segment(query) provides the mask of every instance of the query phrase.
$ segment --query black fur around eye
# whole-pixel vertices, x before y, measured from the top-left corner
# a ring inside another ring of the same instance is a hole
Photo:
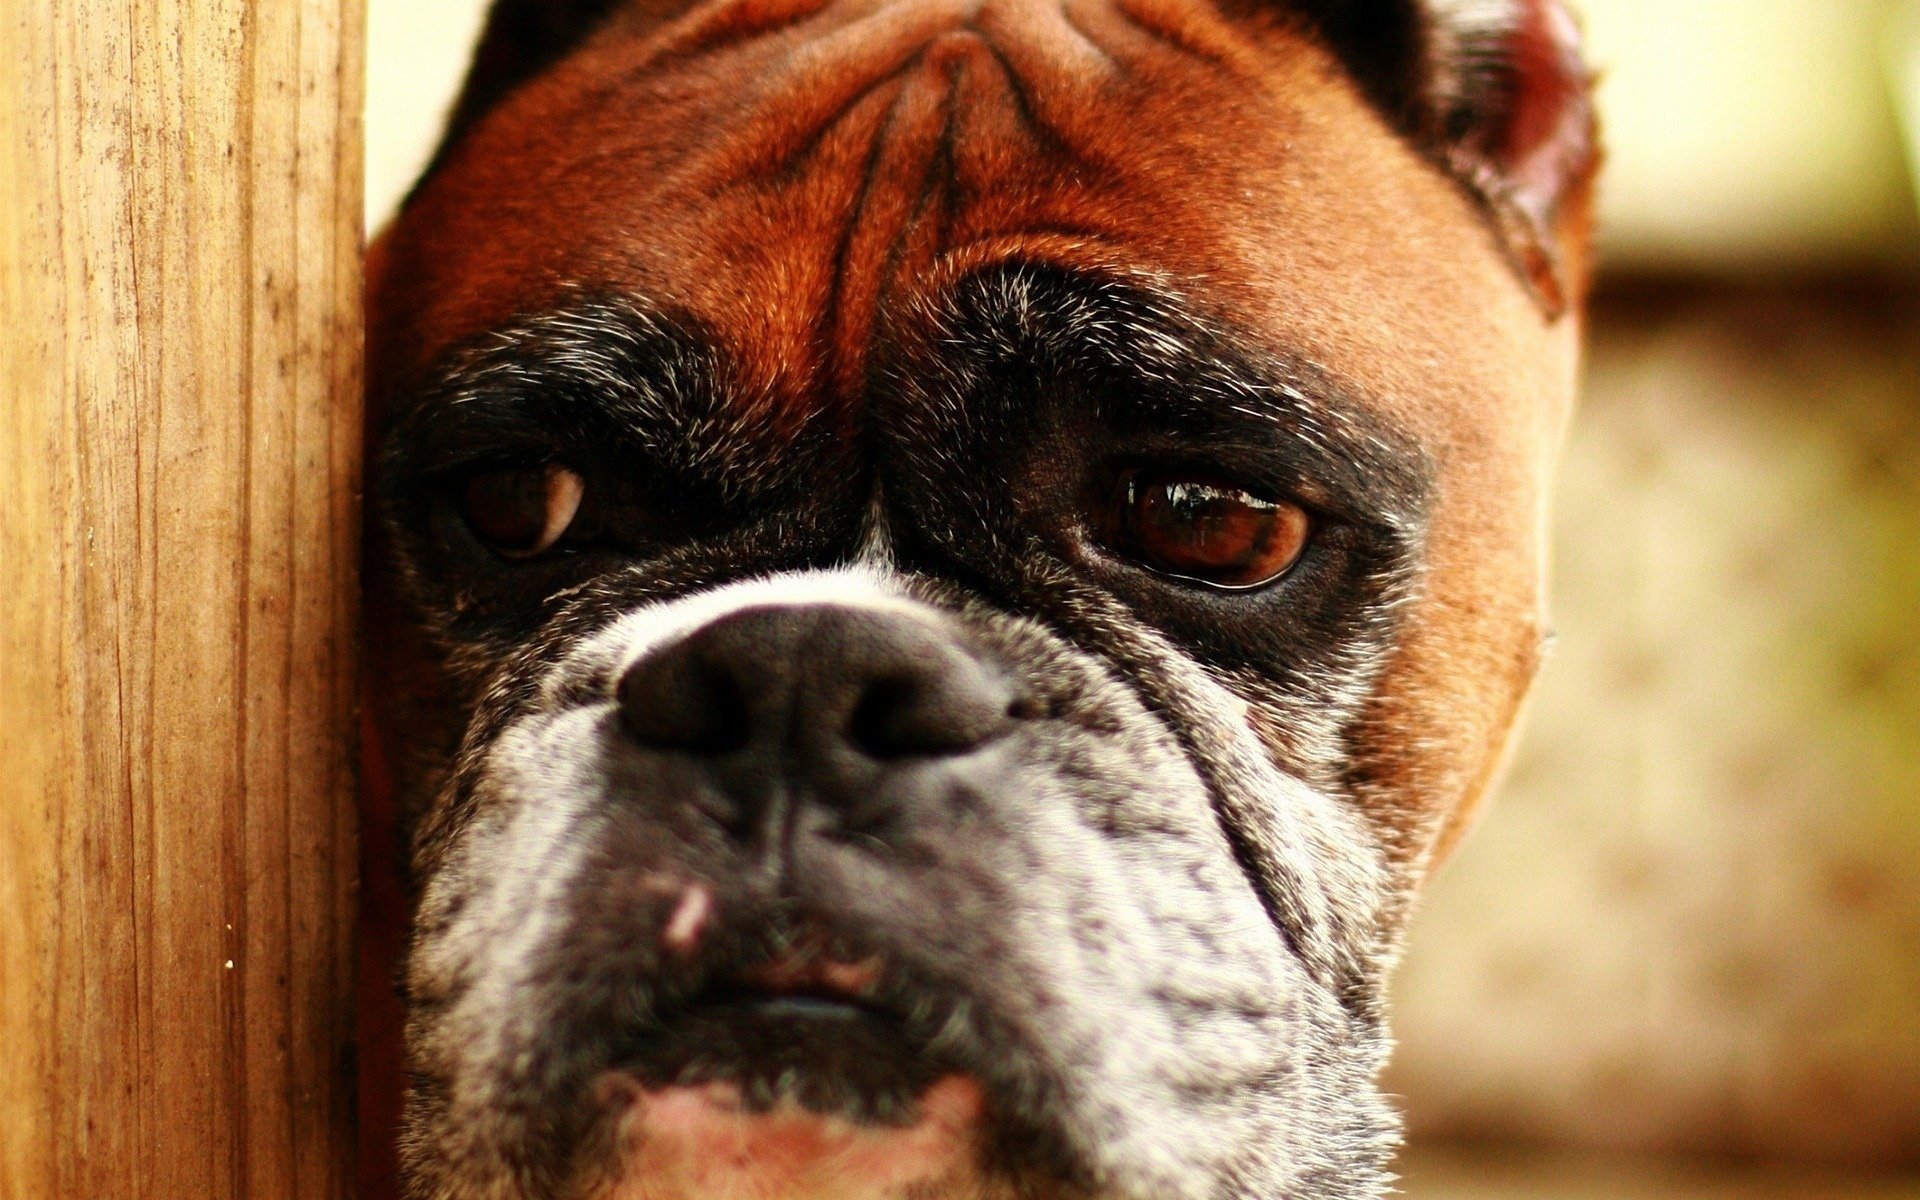
[[[581,475],[563,467],[550,465],[479,471],[467,477],[455,489],[455,500],[462,517],[476,537],[507,558],[531,558],[552,549],[575,526],[586,491]]]
[[[1312,520],[1304,508],[1286,501],[1267,499],[1235,485],[1199,476],[1130,472],[1123,476],[1095,519],[1096,532],[1110,550],[1164,575],[1224,590],[1248,590],[1267,586],[1284,576],[1302,558],[1312,532]]]

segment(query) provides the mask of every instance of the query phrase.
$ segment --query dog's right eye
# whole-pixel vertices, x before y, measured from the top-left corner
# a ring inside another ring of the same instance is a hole
[[[1163,575],[1228,591],[1249,591],[1274,583],[1291,570],[1304,554],[1314,524],[1305,509],[1288,501],[1264,497],[1232,485],[1204,477],[1134,472],[1123,474],[1108,505],[1095,518],[1107,547]]]
[[[507,558],[530,558],[553,548],[573,526],[586,492],[582,476],[562,466],[550,465],[481,471],[469,476],[455,490],[460,513],[476,537]]]

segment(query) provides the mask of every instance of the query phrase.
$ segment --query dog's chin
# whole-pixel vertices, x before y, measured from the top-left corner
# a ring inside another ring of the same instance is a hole
[[[978,1076],[932,1053],[927,1031],[884,1000],[876,967],[815,961],[777,964],[727,978],[677,1002],[597,1083],[607,1138],[590,1152],[599,1183],[579,1190],[604,1200],[770,1200],[899,1198],[972,1200],[989,1194],[983,1164],[988,1104]]]
[[[628,1077],[611,1085],[625,1097],[609,1181],[590,1191],[599,1200],[894,1200],[909,1196],[931,1200],[974,1200],[992,1192],[983,1178],[979,1145],[984,1103],[981,1087],[970,1077],[947,1074],[922,1089],[901,1121],[884,1124],[817,1112],[789,1095],[766,1105],[749,1098],[740,1085],[728,1082],[650,1087]]]

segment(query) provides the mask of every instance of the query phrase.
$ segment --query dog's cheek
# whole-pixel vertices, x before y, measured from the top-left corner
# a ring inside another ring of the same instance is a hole
[[[938,1080],[919,1100],[916,1121],[903,1127],[865,1126],[816,1115],[789,1103],[758,1113],[744,1106],[731,1084],[632,1090],[619,1136],[616,1179],[598,1193],[605,1200],[884,1200],[909,1195],[927,1200],[975,1200],[989,1195],[979,1150],[984,1099],[979,1083],[960,1075]]]

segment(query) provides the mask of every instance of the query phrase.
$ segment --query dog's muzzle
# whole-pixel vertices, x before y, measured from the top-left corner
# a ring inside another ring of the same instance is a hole
[[[1213,760],[1260,773],[1242,783],[1284,821],[1338,814],[1257,757],[1218,684],[1166,657],[1156,704],[1054,630],[920,581],[854,568],[749,580],[637,607],[563,648],[525,689],[490,692],[511,710],[477,717],[471,753],[443,812],[462,813],[424,896],[409,978],[414,997],[412,1127],[425,1132],[414,1160],[438,1195],[487,1195],[510,1179],[514,1197],[922,1196],[1209,1195],[1258,1148],[1325,1130],[1361,1130],[1372,1148],[1390,1129],[1365,1086],[1376,1044],[1275,926],[1235,857],[1207,782],[1163,713],[1205,733]],[[1286,1188],[1303,1157],[1257,1162]],[[1302,1110],[1303,1089],[1355,1099]],[[1328,844],[1302,827],[1273,846]],[[1319,894],[1304,862],[1298,897]]]

